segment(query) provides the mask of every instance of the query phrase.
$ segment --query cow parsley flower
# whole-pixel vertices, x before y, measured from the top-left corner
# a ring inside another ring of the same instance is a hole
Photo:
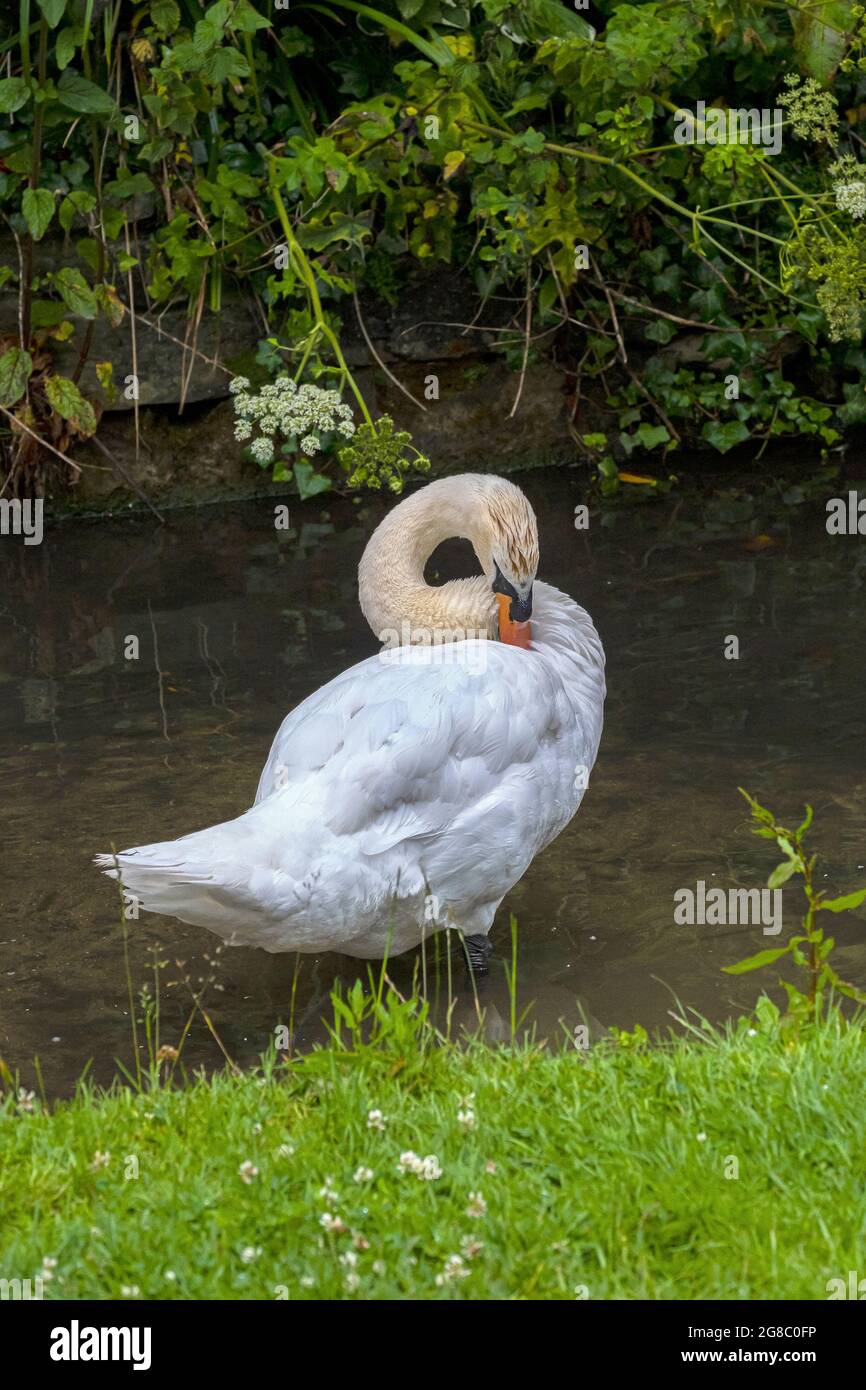
[[[840,211],[845,212],[855,219],[860,219],[866,216],[866,183],[860,180],[835,184],[833,189],[837,207]]]
[[[836,102],[831,92],[821,86],[815,78],[809,77],[803,79],[798,73],[787,73],[784,80],[786,89],[778,98],[779,105],[785,108],[795,134],[801,138],[834,145],[837,137],[838,117]]]

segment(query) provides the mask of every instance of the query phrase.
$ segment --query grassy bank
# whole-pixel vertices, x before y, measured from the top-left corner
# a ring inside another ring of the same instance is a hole
[[[29,1278],[46,1271],[45,1297],[238,1298],[827,1298],[827,1281],[863,1267],[866,1226],[866,1036],[862,1025],[845,1026],[836,1015],[794,1039],[781,1030],[773,1006],[762,1000],[756,1019],[652,1048],[631,1037],[555,1054],[544,1048],[441,1045],[414,1009],[392,997],[383,1001],[367,1043],[352,1028],[312,1057],[263,1065],[259,1073],[199,1078],[183,1089],[87,1091],[47,1112],[36,1099],[7,1097],[0,1111],[0,1278]]]

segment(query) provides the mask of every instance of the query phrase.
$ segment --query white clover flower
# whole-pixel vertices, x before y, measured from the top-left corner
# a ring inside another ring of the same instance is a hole
[[[468,1195],[468,1202],[466,1210],[466,1215],[473,1219],[479,1219],[487,1213],[487,1205],[483,1195],[479,1192],[470,1192]]]
[[[420,1177],[423,1170],[423,1160],[413,1151],[404,1151],[400,1156],[398,1163],[399,1169],[405,1172],[410,1172]]]
[[[172,1270],[166,1270],[163,1277],[168,1282],[175,1282],[177,1278],[176,1273]]]
[[[359,1184],[366,1183],[372,1181],[374,1177],[374,1173],[372,1169],[361,1164],[356,1170],[354,1174],[354,1181]]]
[[[121,1287],[120,1294],[122,1298],[135,1298],[140,1296],[140,1288],[136,1285],[122,1285]]]
[[[384,1260],[378,1259],[372,1263],[372,1269],[374,1273],[380,1276],[386,1274],[386,1266]]]
[[[456,1280],[467,1277],[470,1271],[466,1268],[463,1256],[454,1253],[446,1259],[443,1271],[437,1275],[435,1281],[437,1285],[441,1287]]]
[[[19,1088],[17,1094],[16,1101],[18,1109],[24,1112],[30,1113],[34,1112],[35,1093],[24,1088]]]
[[[250,1264],[261,1255],[262,1251],[261,1247],[246,1246],[241,1252],[240,1259],[245,1263]]]
[[[368,1112],[367,1121],[367,1128],[383,1132],[387,1123],[387,1119],[379,1109],[372,1109]]]
[[[284,1143],[277,1149],[277,1156],[284,1158],[292,1157],[295,1152],[295,1148],[293,1144],[289,1143]]]
[[[90,1164],[91,1171],[97,1171],[103,1167],[107,1167],[110,1161],[110,1152],[102,1152],[97,1150],[94,1154]]]
[[[345,1252],[338,1257],[340,1264],[347,1268],[353,1268],[357,1266],[358,1261],[358,1257],[354,1250],[350,1250]]]
[[[333,1185],[333,1179],[327,1175],[322,1186],[319,1190],[318,1196],[323,1199],[331,1203],[336,1203],[339,1199],[339,1195]]]
[[[700,1143],[706,1142],[707,1136],[705,1132],[699,1132],[696,1136],[697,1141]]]
[[[242,1162],[239,1166],[238,1171],[238,1175],[244,1183],[248,1185],[258,1176],[259,1172],[258,1168],[249,1159]]]
[[[469,1109],[465,1110],[459,1110],[457,1114],[457,1119],[458,1123],[464,1130],[469,1131],[475,1128],[476,1118],[474,1110]]]
[[[833,189],[837,207],[840,211],[848,213],[853,219],[862,219],[866,214],[866,182],[857,180],[835,184]]]
[[[344,1233],[347,1229],[341,1218],[326,1211],[322,1213],[319,1219],[319,1223],[328,1233]]]
[[[344,1283],[345,1290],[348,1292],[355,1292],[359,1286],[360,1278],[356,1272],[352,1271],[345,1276]]]
[[[435,1155],[429,1155],[424,1158],[420,1176],[426,1181],[438,1180],[442,1175],[443,1170],[438,1160]]]
[[[300,447],[302,452],[309,456],[311,456],[317,452],[321,446],[320,439],[314,435],[306,435],[300,441]]]

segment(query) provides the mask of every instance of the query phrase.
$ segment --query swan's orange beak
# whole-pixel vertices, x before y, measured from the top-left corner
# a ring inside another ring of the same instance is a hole
[[[499,637],[502,642],[529,649],[531,639],[531,625],[530,621],[516,622],[512,621],[510,615],[512,600],[509,595],[496,592],[495,596],[499,610]]]

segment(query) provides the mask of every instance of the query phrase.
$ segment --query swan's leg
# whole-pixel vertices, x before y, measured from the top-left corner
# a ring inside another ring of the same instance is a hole
[[[472,975],[483,975],[488,972],[490,956],[492,952],[492,945],[486,933],[462,937],[465,954]]]

